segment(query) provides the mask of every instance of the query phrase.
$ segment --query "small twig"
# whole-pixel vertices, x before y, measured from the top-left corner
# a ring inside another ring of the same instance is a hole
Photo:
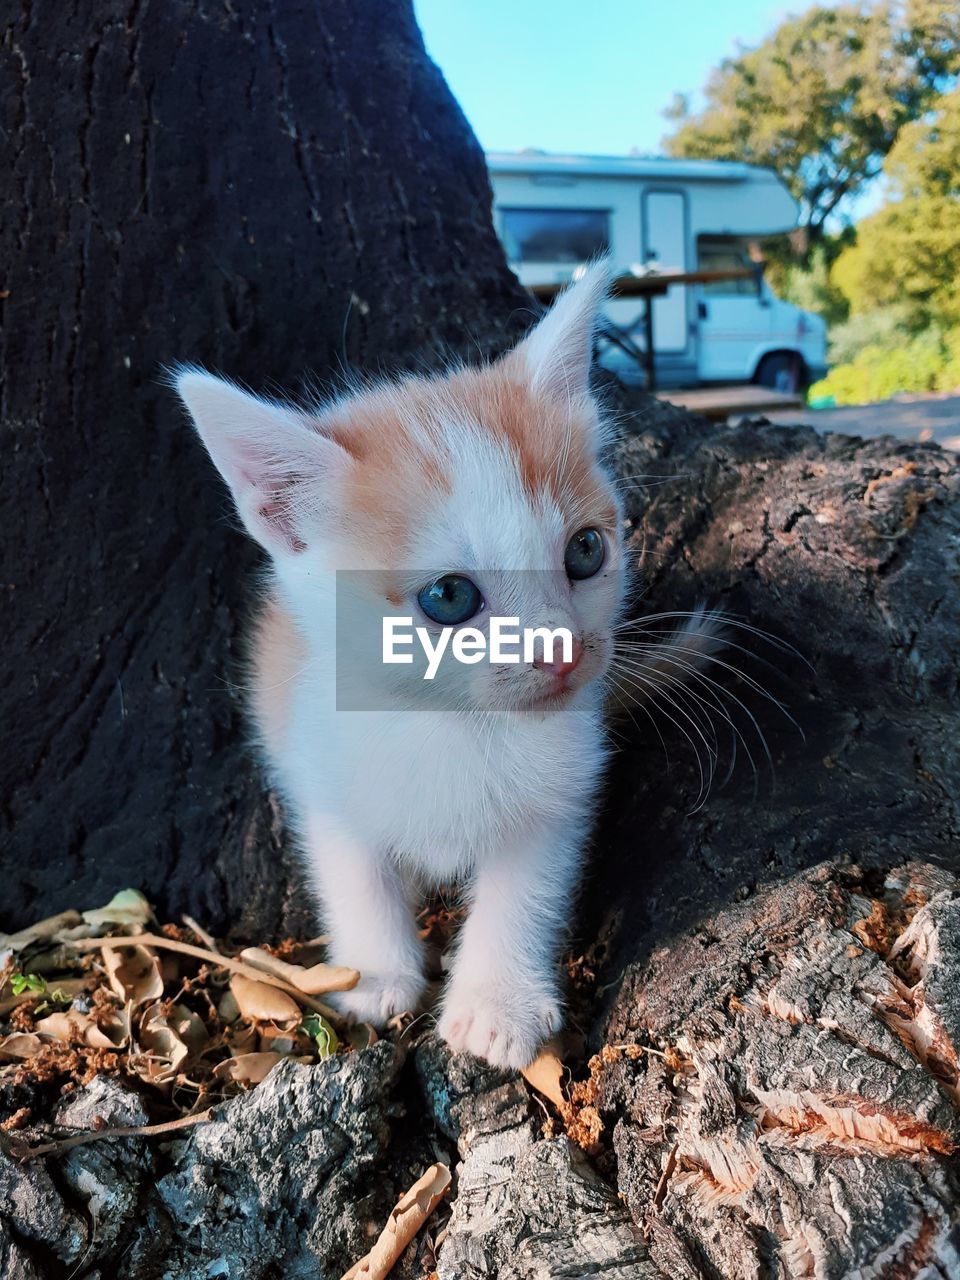
[[[667,1061],[667,1054],[662,1051],[651,1046],[642,1045],[634,1043],[619,1043],[605,1046],[610,1049],[627,1052],[628,1051],[635,1051],[653,1055],[661,1058]]]
[[[181,918],[186,926],[199,937],[206,947],[211,951],[218,955],[222,954],[214,939],[191,915],[184,913]]]
[[[202,1112],[158,1124],[139,1126],[126,1126],[87,1131],[77,1135],[31,1146],[16,1140],[10,1142],[10,1153],[20,1160],[27,1160],[47,1155],[59,1155],[72,1148],[103,1139],[132,1137],[155,1136],[188,1128],[211,1119],[213,1107]]]
[[[31,992],[8,998],[0,1001],[0,1017],[2,1017],[21,1005],[33,1001],[38,1001],[40,997],[39,993]]]
[[[172,951],[205,961],[215,967],[224,968],[253,980],[277,987],[292,995],[303,1005],[338,1025],[343,1025],[342,1015],[324,1003],[304,993],[291,984],[238,960],[198,947],[159,935],[147,933],[132,935],[109,936],[99,938],[81,939],[71,942],[70,946],[79,951],[88,951],[106,948],[131,948],[141,946]]]

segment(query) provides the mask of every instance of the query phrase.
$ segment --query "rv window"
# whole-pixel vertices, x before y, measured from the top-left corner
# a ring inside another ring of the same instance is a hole
[[[500,208],[501,236],[509,260],[517,262],[581,263],[609,250],[609,213],[601,210],[532,208]]]
[[[698,243],[698,265],[700,271],[724,271],[748,267],[752,265],[742,246],[734,241],[716,240],[712,241],[700,239]],[[745,278],[738,280],[722,281],[700,285],[704,294],[710,296],[743,296],[756,295],[757,287],[755,280]]]

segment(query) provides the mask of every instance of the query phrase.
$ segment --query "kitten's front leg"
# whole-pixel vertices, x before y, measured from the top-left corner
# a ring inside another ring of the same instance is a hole
[[[439,1025],[440,1033],[454,1051],[468,1051],[498,1066],[517,1069],[530,1063],[543,1041],[560,1028],[561,1010],[557,965],[559,941],[568,918],[580,868],[582,832],[555,828],[540,831],[537,836],[499,851],[482,865],[475,880],[470,910],[462,934]]]
[[[417,931],[411,892],[393,861],[363,846],[340,822],[325,815],[312,815],[307,825],[307,850],[311,875],[322,902],[325,927],[331,935],[330,961],[361,971],[360,983],[351,990],[326,997],[344,1013],[353,1013],[359,1020],[381,1025],[395,1014],[416,1009],[424,988],[422,944]]]

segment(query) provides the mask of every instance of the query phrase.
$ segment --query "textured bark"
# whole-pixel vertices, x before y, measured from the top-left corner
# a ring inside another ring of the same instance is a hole
[[[50,1276],[124,1276],[126,1280],[151,1280],[164,1274],[190,1280],[225,1274],[237,1280],[331,1277],[336,1280],[366,1251],[399,1194],[433,1158],[425,1137],[403,1132],[398,1080],[402,1054],[384,1043],[370,1050],[314,1068],[283,1062],[255,1092],[219,1109],[214,1119],[165,1147],[138,1137],[75,1148],[52,1165],[56,1185],[40,1162],[17,1164],[0,1150],[0,1220],[25,1247],[43,1245]],[[139,1121],[139,1100],[117,1083],[100,1080],[58,1111],[57,1124],[85,1129],[95,1115],[107,1126]],[[18,1188],[18,1201],[6,1196],[6,1179]],[[5,1280],[18,1274],[0,1270]]]
[[[608,1028],[612,1039],[657,1047],[635,1057],[608,1051],[597,1104],[613,1130],[618,1186],[643,1230],[660,1273],[671,1276],[952,1277],[960,1274],[960,1180],[955,1156],[960,1138],[958,977],[960,973],[960,894],[957,880],[927,864],[898,870],[873,890],[860,868],[828,865],[788,881],[789,894],[774,889],[725,912],[627,976]]]
[[[284,1062],[254,1091],[219,1108],[213,1119],[168,1144],[136,1138],[77,1146],[56,1162],[17,1164],[0,1133],[0,1250],[7,1249],[6,1276],[149,1277],[167,1274],[190,1280],[221,1274],[245,1280],[297,1277],[335,1280],[369,1248],[399,1194],[438,1158],[455,1168],[452,1212],[445,1226],[431,1220],[398,1263],[397,1280],[436,1270],[441,1280],[574,1280],[591,1275],[616,1280],[909,1280],[954,1280],[960,1268],[960,880],[929,863],[896,867],[885,877],[836,861],[794,876],[708,918],[626,974],[607,1024],[607,1040],[565,1116],[570,1139],[523,1084],[450,1052],[428,1031],[409,1053],[387,1043],[313,1067]],[[143,1122],[141,1102],[115,1082],[98,1080],[58,1110],[57,1124],[85,1129]],[[589,1156],[576,1145],[589,1133]]]
[[[346,366],[376,369],[504,338],[523,296],[504,263],[489,220],[490,192],[481,151],[422,44],[408,0],[103,0],[72,5],[8,4],[0,23],[0,165],[7,181],[0,236],[0,501],[3,507],[0,711],[5,736],[0,769],[0,930],[71,904],[96,904],[135,880],[167,916],[188,909],[217,929],[276,930],[305,920],[306,908],[280,851],[278,813],[264,800],[244,745],[237,698],[238,642],[255,554],[228,517],[226,496],[161,379],[162,367],[178,360],[199,361],[260,388],[271,381],[293,391],[311,374],[324,381]]]
[[[758,763],[756,781],[741,744],[732,776],[723,781],[731,755],[731,728],[715,713],[720,749],[717,783],[699,806],[699,772],[691,749],[669,715],[697,739],[689,722],[665,699],[649,704],[667,747],[643,711],[622,725],[584,905],[583,935],[591,937],[612,902],[624,927],[616,934],[613,973],[724,903],[749,895],[758,886],[837,855],[851,855],[866,867],[883,867],[917,856],[960,869],[960,818],[956,780],[960,772],[960,471],[953,457],[934,447],[818,435],[806,429],[763,426],[717,427],[640,401],[616,460],[621,476],[677,477],[644,489],[645,480],[626,482],[631,544],[642,556],[640,614],[686,608],[705,600],[797,648],[796,657],[746,632],[728,632],[740,648],[719,654],[781,700],[796,725],[723,665],[706,664],[727,690],[725,705]],[[773,768],[765,762],[757,727],[769,742]]]
[[[461,1162],[457,1167],[456,1196],[437,1264],[442,1280],[480,1280],[491,1275],[503,1280],[565,1280],[599,1273],[613,1280],[655,1278],[659,1274],[647,1262],[647,1251],[636,1227],[610,1187],[565,1136],[541,1140],[543,1112],[531,1107],[530,1094],[520,1079],[505,1080],[468,1058],[451,1058],[444,1046],[428,1035],[417,1049],[417,1072],[430,1119],[445,1136],[456,1139]]]
[[[836,862],[800,874],[712,917],[627,973],[606,1028],[607,1044],[591,1064],[591,1087],[581,1095],[604,1126],[592,1153],[612,1176],[630,1217],[565,1138],[538,1139],[516,1084],[485,1090],[460,1107],[458,1194],[439,1260],[441,1280],[468,1277],[650,1276],[671,1280],[826,1280],[924,1277],[947,1280],[960,1274],[960,998],[960,881],[928,863],[897,868],[884,880]]]

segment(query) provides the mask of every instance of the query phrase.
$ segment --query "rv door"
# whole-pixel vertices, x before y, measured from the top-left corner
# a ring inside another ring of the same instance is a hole
[[[686,268],[686,195],[680,190],[646,189],[642,197],[642,218],[645,264],[661,272],[683,272]],[[674,287],[663,296],[655,299],[653,305],[654,349],[658,355],[683,353],[688,346],[687,287]]]

